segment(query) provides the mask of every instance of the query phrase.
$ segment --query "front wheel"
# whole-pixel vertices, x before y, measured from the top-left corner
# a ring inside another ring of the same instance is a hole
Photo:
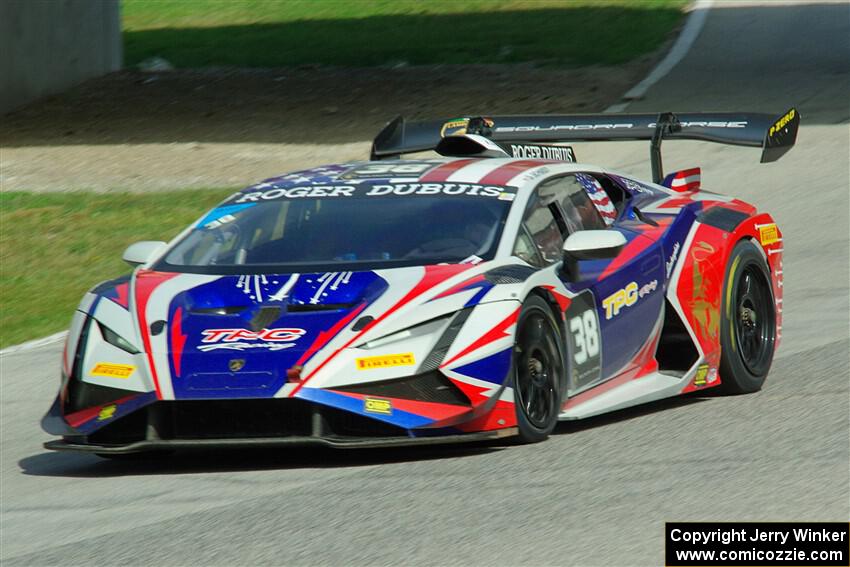
[[[530,296],[523,304],[518,321],[513,363],[514,400],[520,441],[526,443],[538,442],[546,439],[557,423],[560,403],[560,385],[563,378],[563,361],[561,346],[561,333],[548,305],[544,300],[536,296]]]
[[[742,241],[735,246],[729,260],[726,274],[721,315],[721,391],[730,394],[748,393],[757,391],[762,387],[773,359],[776,337],[776,314],[770,279],[769,267],[763,256],[751,241]]]

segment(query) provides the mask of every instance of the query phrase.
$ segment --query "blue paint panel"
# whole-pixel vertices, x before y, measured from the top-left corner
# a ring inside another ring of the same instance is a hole
[[[658,282],[656,290],[640,299],[632,307],[624,307],[618,315],[607,321],[604,320],[604,311],[600,310],[600,320],[603,330],[603,377],[611,377],[629,363],[646,343],[663,307],[664,294],[663,289],[663,281],[661,277],[631,279],[625,277],[620,280],[624,286],[631,281],[637,282],[639,287],[654,279]]]
[[[87,313],[88,315],[93,316],[99,303],[103,297],[103,295],[97,295],[89,307]]]
[[[489,282],[481,282],[479,291],[468,300],[464,306],[465,307],[472,307],[476,305],[481,302],[486,295],[494,286]]]
[[[432,419],[393,408],[391,415],[386,415],[364,412],[364,400],[329,391],[315,388],[304,387],[294,397],[311,401],[354,413],[381,421],[407,429],[424,427],[434,422]]]
[[[226,215],[231,215],[242,210],[252,207],[256,204],[254,203],[246,203],[248,204],[227,205],[215,208],[207,214],[204,218],[199,221],[198,226],[199,228]]]
[[[373,272],[301,274],[285,298],[276,299],[275,295],[293,276],[289,274],[253,276],[227,276],[181,293],[173,299],[169,308],[168,342],[170,346],[169,361],[174,392],[177,399],[269,398],[286,383],[287,369],[306,362],[305,353],[317,339],[330,339],[322,335],[364,303],[370,304],[386,291],[388,284]],[[276,318],[265,322],[265,329],[296,329],[295,333],[281,331],[281,336],[292,335],[294,340],[275,340],[249,335],[253,321],[263,308],[277,309]],[[291,304],[323,306],[331,304],[340,308],[311,310],[288,311]],[[182,312],[179,327],[185,339],[180,355],[175,316],[178,309]],[[221,329],[247,333],[240,336],[212,331]],[[230,308],[226,314],[220,314],[209,311],[218,308]],[[231,363],[242,364],[237,371],[230,370]]]
[[[502,385],[510,370],[512,348],[509,347],[492,355],[457,368],[452,368],[453,371],[469,377],[493,383],[497,385]]]
[[[634,258],[615,273],[596,283],[594,290],[598,304],[598,311],[602,337],[602,378],[609,378],[631,361],[639,350],[644,346],[663,307],[665,278],[660,245],[652,245]],[[634,281],[639,289],[653,281],[657,282],[655,289],[637,300],[632,306],[623,306],[617,315],[613,315],[611,319],[605,319],[606,312],[602,305],[603,300]]]
[[[665,276],[668,280],[675,265],[685,254],[684,242],[697,216],[690,207],[681,212],[672,223],[665,234],[662,243],[665,266]]]
[[[609,266],[610,260],[580,262],[581,278],[578,282],[565,284],[576,292],[586,289],[592,289],[596,299],[602,346],[602,378],[607,380],[629,363],[646,342],[663,306],[665,279],[661,243],[656,243],[648,247],[612,274],[599,281],[598,276]],[[618,314],[607,320],[602,304],[603,300],[634,281],[639,287],[656,280],[656,289],[643,297],[630,307],[623,307]],[[632,227],[636,223],[626,220],[620,220],[611,228],[622,233],[629,243],[639,236],[639,232]],[[649,193],[643,194],[647,198],[653,197]]]

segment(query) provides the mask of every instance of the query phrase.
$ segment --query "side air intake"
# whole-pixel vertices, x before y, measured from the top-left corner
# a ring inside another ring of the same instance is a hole
[[[661,336],[656,355],[660,371],[676,373],[684,372],[692,366],[698,359],[698,353],[688,331],[677,312],[667,299],[665,302],[665,314]]]

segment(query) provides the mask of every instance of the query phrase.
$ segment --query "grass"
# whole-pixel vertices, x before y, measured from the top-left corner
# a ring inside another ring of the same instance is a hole
[[[153,55],[163,57],[178,67],[230,66],[249,67],[282,67],[304,65],[372,66],[406,64],[535,62],[554,65],[620,64],[657,49],[682,19],[685,0],[245,0],[123,0],[122,5],[125,47],[125,65],[132,66]]]
[[[0,348],[60,331],[66,327],[83,293],[96,283],[128,273],[131,268],[120,259],[126,246],[138,240],[168,240],[230,193],[226,190],[195,190],[142,195],[120,193],[100,194],[88,193],[38,194],[9,192],[0,194]]]

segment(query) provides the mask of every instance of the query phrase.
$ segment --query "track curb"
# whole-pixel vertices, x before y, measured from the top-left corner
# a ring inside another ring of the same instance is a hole
[[[66,330],[45,337],[39,338],[16,345],[11,346],[4,349],[0,350],[0,356],[17,353],[18,352],[31,350],[63,341],[67,335],[68,331]]]
[[[615,113],[624,111],[631,102],[642,98],[651,87],[664,77],[685,57],[700,34],[708,14],[714,3],[714,0],[696,0],[691,8],[686,22],[680,34],[667,54],[644,79],[624,94],[620,102],[610,106],[604,111],[608,113]]]

